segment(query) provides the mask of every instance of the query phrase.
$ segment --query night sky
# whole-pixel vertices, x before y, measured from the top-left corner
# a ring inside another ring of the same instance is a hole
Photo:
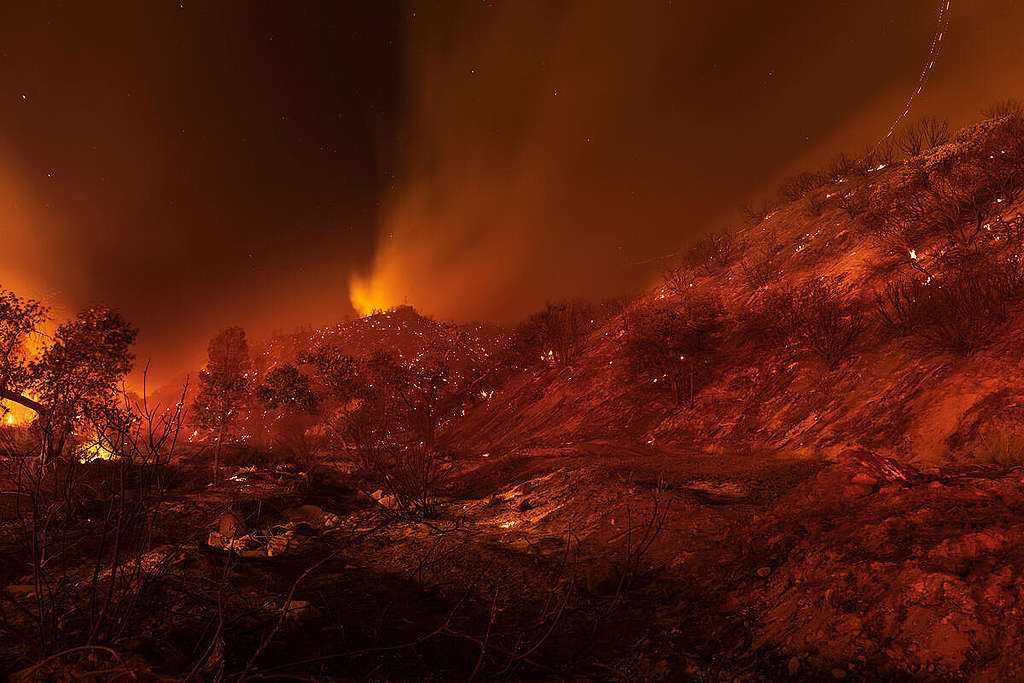
[[[158,379],[201,365],[206,341],[220,326],[242,325],[256,338],[303,324],[328,325],[354,313],[350,289],[359,307],[410,302],[430,314],[453,319],[514,320],[554,297],[608,297],[652,284],[660,259],[703,230],[735,221],[738,207],[790,173],[814,166],[841,150],[858,151],[883,135],[918,82],[941,6],[932,0],[628,2],[186,2],[3,3],[0,14],[0,285],[44,300],[61,316],[91,303],[112,304],[140,327],[139,361],[152,358]],[[1024,6],[1013,0],[953,0],[942,52],[911,117],[935,113],[960,126],[994,100],[1024,95]]]

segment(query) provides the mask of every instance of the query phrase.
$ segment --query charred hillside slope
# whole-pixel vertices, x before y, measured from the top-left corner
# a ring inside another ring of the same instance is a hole
[[[782,206],[732,236],[713,235],[696,246],[684,264],[670,271],[664,284],[587,338],[578,360],[561,367],[539,367],[512,380],[459,426],[459,435],[483,450],[513,450],[524,445],[555,445],[611,438],[633,446],[654,445],[734,454],[760,447],[827,459],[856,447],[919,466],[972,463],[986,456],[986,437],[1019,421],[1019,406],[1024,406],[1020,306],[1024,291],[1020,255],[1024,248],[1020,196],[1024,180],[1024,143],[1021,120],[1012,116],[966,128],[951,141],[907,160],[850,165],[819,180],[795,201]],[[659,320],[679,310],[711,305],[717,308],[707,347],[686,358],[672,356],[671,329],[657,329]],[[669,386],[673,374],[678,374],[686,399],[677,406]],[[654,350],[636,355],[633,337],[646,335]]]

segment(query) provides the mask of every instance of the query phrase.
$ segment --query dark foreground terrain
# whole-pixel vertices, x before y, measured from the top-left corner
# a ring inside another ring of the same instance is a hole
[[[596,443],[488,458],[460,473],[438,519],[411,521],[346,485],[346,475],[326,467],[314,480],[288,467],[232,467],[221,486],[190,485],[188,461],[167,468],[171,484],[153,524],[154,548],[125,560],[144,588],[114,596],[113,610],[94,637],[104,647],[79,647],[34,660],[40,637],[60,639],[108,597],[91,594],[93,584],[87,535],[52,561],[65,563],[70,576],[51,599],[60,611],[56,623],[40,623],[36,592],[54,590],[22,572],[27,560],[14,510],[4,508],[4,631],[33,640],[4,636],[0,660],[13,679],[242,678],[461,679],[465,678],[661,680],[950,678],[1007,679],[1021,677],[1018,605],[1022,598],[1024,472],[998,469],[944,470],[923,474],[863,453],[849,452],[833,463],[760,454],[712,458],[653,449],[624,453]],[[99,462],[81,476],[99,479],[117,466]],[[89,515],[89,501],[82,501],[78,514]]]

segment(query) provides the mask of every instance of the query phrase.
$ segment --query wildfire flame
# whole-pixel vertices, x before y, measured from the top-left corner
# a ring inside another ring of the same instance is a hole
[[[365,317],[376,311],[381,311],[389,309],[394,305],[394,301],[384,292],[379,282],[379,278],[367,277],[356,275],[350,279],[349,295],[351,304],[360,316]]]

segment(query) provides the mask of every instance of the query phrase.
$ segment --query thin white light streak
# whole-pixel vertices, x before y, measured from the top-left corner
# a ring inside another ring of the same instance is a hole
[[[911,94],[907,100],[902,111],[896,118],[883,137],[880,144],[891,137],[910,113],[915,99],[923,92],[936,63],[940,53],[944,36],[948,28],[950,12],[951,0],[945,0],[940,6],[939,14],[936,31],[930,44],[926,62],[919,77],[916,88]]]

